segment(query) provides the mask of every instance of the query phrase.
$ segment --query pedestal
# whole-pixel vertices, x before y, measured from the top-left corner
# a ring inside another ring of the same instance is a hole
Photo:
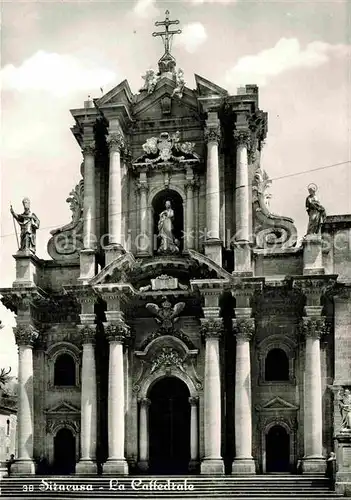
[[[351,432],[339,432],[335,437],[335,448],[337,464],[337,468],[335,484],[335,488],[336,492],[345,496],[351,496]]]
[[[11,476],[21,476],[34,475],[35,473],[35,464],[33,460],[29,459],[17,459],[11,466]]]
[[[205,255],[219,266],[222,266],[222,241],[218,239],[210,239],[205,241]]]
[[[251,247],[249,242],[244,241],[242,242],[235,242],[234,249],[234,270],[233,274],[240,276],[247,276],[249,277],[253,275],[252,269],[251,258]]]
[[[324,270],[322,262],[322,242],[321,235],[317,234],[316,235],[312,234],[313,235],[306,235],[303,240],[303,274],[306,275],[324,274]]]
[[[125,253],[125,251],[123,247],[119,244],[114,244],[107,246],[105,249],[105,266],[109,265],[110,263],[114,261],[118,258]]]
[[[35,286],[37,283],[37,270],[40,262],[37,256],[30,251],[23,251],[19,250],[13,257],[15,258],[16,262],[16,279],[13,284],[14,287],[19,286]]]
[[[91,249],[83,249],[80,253],[80,274],[79,281],[83,284],[87,283],[88,281],[96,275],[96,260],[95,251]]]

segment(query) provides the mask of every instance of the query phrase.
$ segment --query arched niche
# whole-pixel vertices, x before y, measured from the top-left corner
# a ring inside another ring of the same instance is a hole
[[[156,192],[150,200],[152,225],[153,245],[153,253],[156,253],[160,245],[160,240],[158,237],[158,225],[160,213],[165,210],[166,201],[170,201],[174,213],[173,226],[173,230],[174,238],[178,241],[177,245],[181,253],[184,247],[184,233],[185,229],[184,222],[184,200],[182,195],[178,190],[172,189],[163,189],[163,190]]]
[[[151,387],[157,381],[165,377],[176,377],[185,383],[188,388],[191,397],[197,397],[200,390],[202,390],[202,384],[194,365],[194,359],[198,353],[198,349],[189,349],[184,342],[180,339],[171,335],[164,335],[153,340],[147,345],[143,351],[136,351],[135,354],[140,361],[139,373],[136,374],[133,390],[137,393],[139,398],[146,398]]]

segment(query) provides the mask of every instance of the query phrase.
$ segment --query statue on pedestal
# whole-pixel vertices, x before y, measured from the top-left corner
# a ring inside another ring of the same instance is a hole
[[[158,235],[161,240],[160,246],[158,250],[159,253],[175,253],[180,251],[176,243],[173,233],[173,226],[174,212],[171,206],[171,202],[166,200],[165,206],[165,210],[161,212],[159,217],[158,228]]]
[[[39,229],[40,223],[38,218],[30,209],[30,201],[28,198],[24,198],[22,202],[25,211],[21,214],[16,214],[13,209],[11,204],[10,211],[13,217],[17,221],[20,226],[20,234],[19,251],[30,251],[35,253],[36,249],[36,230]]]
[[[306,199],[306,210],[309,216],[309,220],[307,230],[307,235],[315,234],[319,234],[321,230],[321,227],[324,222],[326,218],[326,213],[325,209],[321,204],[318,199],[316,195],[317,190],[317,186],[313,183],[308,186],[309,195]]]
[[[341,431],[345,432],[351,432],[351,391],[346,388],[340,390],[338,394],[338,398],[340,411],[342,419]]]

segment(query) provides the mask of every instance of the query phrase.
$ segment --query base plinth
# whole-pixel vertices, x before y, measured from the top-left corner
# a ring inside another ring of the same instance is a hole
[[[324,270],[322,262],[322,240],[320,235],[305,235],[302,243],[303,247],[303,275],[320,274],[324,274]]]
[[[201,461],[200,473],[203,474],[209,474],[220,475],[224,474],[224,464],[222,459],[221,458],[215,459],[217,458],[204,458],[202,462]]]
[[[326,462],[325,458],[321,456],[322,457],[309,457],[303,458],[302,463],[302,473],[305,474],[325,474],[326,470]]]
[[[124,459],[109,459],[104,463],[103,468],[103,475],[128,475],[129,473],[129,469],[127,461]]]
[[[95,250],[91,249],[84,249],[80,251],[80,276],[78,279],[79,282],[83,284],[87,283],[91,279],[95,276],[96,272],[96,261]]]
[[[91,460],[80,460],[76,465],[75,475],[88,475],[93,474],[93,475],[97,474],[97,463]]]
[[[106,266],[118,258],[126,252],[122,246],[122,245],[115,243],[117,244],[111,244],[105,248],[105,264]]]
[[[206,240],[204,245],[205,255],[207,257],[217,264],[217,265],[222,266],[222,241],[218,239],[210,239]]]
[[[29,459],[17,459],[11,466],[10,472],[11,476],[19,476],[34,475],[35,473],[35,464],[33,460]]]
[[[232,475],[255,475],[256,473],[256,468],[255,461],[251,458],[245,458],[243,459],[234,459],[232,466]]]
[[[147,472],[149,468],[149,464],[148,460],[140,460],[137,465],[139,470],[142,472]]]

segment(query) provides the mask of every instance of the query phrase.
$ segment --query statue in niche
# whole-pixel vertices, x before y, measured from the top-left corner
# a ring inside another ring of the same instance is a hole
[[[307,231],[307,235],[315,234],[319,234],[321,230],[321,227],[324,222],[326,218],[326,213],[325,209],[321,204],[316,195],[317,190],[317,186],[314,184],[310,184],[308,187],[309,196],[306,199],[306,210],[308,214],[309,218],[308,226]]]
[[[29,198],[24,198],[22,202],[25,211],[21,214],[16,214],[13,209],[12,204],[10,207],[10,211],[13,217],[18,223],[20,227],[20,234],[19,251],[30,251],[35,253],[36,249],[36,232],[40,225],[40,222],[38,218],[35,214],[31,212],[30,207],[30,202]]]
[[[174,253],[179,252],[179,248],[177,245],[178,241],[174,239],[173,230],[173,226],[174,212],[171,206],[171,202],[166,200],[165,206],[165,210],[161,212],[159,217],[158,228],[158,235],[161,240],[160,246],[158,250],[159,253]]]
[[[351,432],[351,391],[346,388],[344,389],[340,389],[338,395],[339,407],[342,419],[341,431]]]

